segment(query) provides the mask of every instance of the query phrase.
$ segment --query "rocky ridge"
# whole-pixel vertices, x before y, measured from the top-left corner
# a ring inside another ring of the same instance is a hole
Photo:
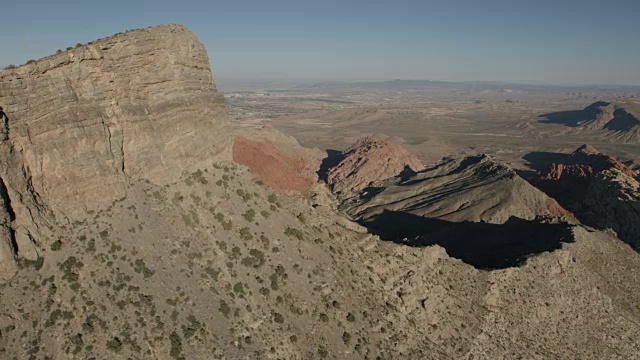
[[[455,222],[468,221],[500,224],[515,216],[522,219],[533,219],[537,216],[552,216],[572,218],[571,214],[565,210],[554,200],[531,185],[506,166],[497,162],[487,155],[474,156],[446,159],[419,172],[405,176],[392,177],[363,190],[356,196],[343,202],[343,208],[353,217],[365,221],[386,211],[400,212]]]

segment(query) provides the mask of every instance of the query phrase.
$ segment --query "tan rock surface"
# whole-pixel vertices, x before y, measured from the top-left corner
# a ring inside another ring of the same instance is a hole
[[[77,214],[97,205],[103,205],[124,196],[129,179],[147,179],[161,185],[177,178],[181,173],[215,157],[228,158],[227,110],[222,96],[216,93],[205,49],[192,32],[181,26],[171,25],[139,30],[101,40],[0,74],[0,102],[8,116],[9,139],[6,145],[18,154],[34,189],[50,206],[70,214]]]

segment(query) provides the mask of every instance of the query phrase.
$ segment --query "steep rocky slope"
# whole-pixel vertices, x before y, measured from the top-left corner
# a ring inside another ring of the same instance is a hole
[[[565,207],[574,213],[583,223],[602,229],[610,228],[617,232],[621,239],[640,250],[640,184],[637,173],[618,160],[599,151],[588,145],[583,145],[562,162],[550,164],[547,169],[539,172],[537,177],[532,180],[534,184],[556,199]]]
[[[530,358],[632,358],[640,348],[636,324],[640,316],[640,293],[635,275],[640,269],[640,255],[625,248],[609,235],[573,228],[574,243],[563,245],[561,249],[529,259],[523,266],[490,272],[480,270],[450,257],[440,246],[409,247],[381,241],[375,236],[353,232],[338,224],[336,214],[326,209],[310,207],[296,197],[276,196],[243,168],[221,162],[192,173],[177,182],[161,186],[142,181],[132,183],[127,196],[75,223],[53,222],[56,237],[41,262],[25,263],[16,276],[2,286],[0,351],[4,358],[92,358],[175,359],[248,358],[407,359],[478,358],[509,359],[519,356]]]
[[[4,165],[1,190],[0,232],[12,260],[17,248],[19,261],[0,264],[11,268],[0,285],[0,357],[4,359],[439,359],[588,358],[631,359],[640,352],[640,336],[637,325],[640,320],[640,256],[608,234],[562,225],[571,239],[546,252],[500,270],[486,271],[454,258],[438,245],[411,247],[384,241],[350,223],[328,206],[309,202],[303,196],[277,194],[245,167],[223,158],[229,154],[224,104],[212,96],[214,112],[200,119],[219,131],[194,145],[196,152],[183,151],[181,164],[153,163],[122,180],[124,194],[103,191],[90,205],[71,197],[64,202],[49,193],[24,164],[22,154],[33,150],[18,148],[11,138],[0,147],[0,158]],[[131,143],[160,144],[148,160],[179,155],[164,154],[184,137],[160,131],[165,118],[149,117],[151,131],[132,133]],[[171,26],[132,32],[115,38],[124,43],[149,33],[151,43],[173,35],[183,45],[185,29]],[[100,150],[96,150],[94,168],[85,168],[75,161],[60,164],[70,174],[81,169],[97,177],[104,169]],[[481,158],[477,170],[488,178],[501,167]],[[190,99],[189,87],[170,93],[177,98]],[[195,120],[183,119],[199,133],[208,131]],[[64,122],[50,128],[63,133],[74,127]],[[75,142],[99,141],[88,131]],[[157,167],[168,166],[166,178],[154,176]],[[75,204],[80,209],[72,212],[63,210]],[[215,94],[211,83],[205,93]],[[508,215],[505,208],[494,217]],[[28,241],[36,247],[16,245]],[[537,197],[524,203],[538,204]]]

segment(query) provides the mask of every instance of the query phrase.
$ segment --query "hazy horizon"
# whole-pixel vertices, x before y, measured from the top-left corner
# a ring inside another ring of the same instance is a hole
[[[640,10],[640,3],[633,1],[613,1],[605,4],[593,1],[540,1],[533,4],[523,1],[485,1],[481,6],[472,1],[398,1],[388,4],[378,1],[304,3],[297,1],[262,2],[255,0],[228,2],[183,1],[178,3],[166,1],[148,1],[128,2],[117,0],[107,3],[93,4],[77,1],[60,4],[39,1],[13,1],[3,7],[4,22],[0,37],[0,66],[24,64],[27,60],[40,58],[65,48],[130,29],[178,22],[193,30],[207,48],[215,79],[223,82],[232,79],[275,79],[291,81],[342,81],[431,80],[456,82],[483,81],[529,84],[580,85],[623,85],[640,86],[640,48],[634,45],[640,36],[640,28],[632,26]]]

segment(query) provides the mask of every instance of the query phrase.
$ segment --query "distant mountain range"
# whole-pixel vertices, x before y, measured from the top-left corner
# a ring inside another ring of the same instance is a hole
[[[573,92],[596,91],[611,92],[640,92],[640,86],[612,85],[568,85],[546,84],[528,84],[486,81],[453,82],[430,80],[397,80],[370,82],[363,81],[359,82],[322,82],[307,86],[305,87],[314,88],[355,88],[385,90],[407,91],[412,90],[448,90],[471,91],[481,91],[488,90],[509,92],[510,91],[547,91],[551,90]]]

